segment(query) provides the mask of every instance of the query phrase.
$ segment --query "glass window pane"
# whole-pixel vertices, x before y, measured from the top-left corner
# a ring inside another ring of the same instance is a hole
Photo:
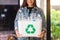
[[[18,5],[18,0],[0,0],[0,5]]]

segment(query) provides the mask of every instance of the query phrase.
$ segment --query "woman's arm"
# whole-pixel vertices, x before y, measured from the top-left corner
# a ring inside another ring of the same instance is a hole
[[[42,32],[43,30],[45,34],[47,31],[47,25],[46,21],[45,16],[42,10],[41,9],[42,21]]]
[[[39,38],[43,38],[45,34],[47,31],[47,29],[45,17],[43,12],[42,9],[39,9],[39,14],[41,15],[42,19],[42,31],[40,35],[39,34]]]
[[[16,16],[14,23],[14,27],[17,37],[21,37],[21,34],[19,34],[18,27],[18,21],[20,17],[21,10],[19,9]]]

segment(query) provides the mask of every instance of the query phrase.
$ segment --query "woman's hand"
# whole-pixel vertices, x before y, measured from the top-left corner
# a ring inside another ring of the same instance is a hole
[[[22,34],[19,34],[18,30],[16,30],[16,34],[18,38],[21,38],[22,36]]]
[[[45,34],[45,31],[41,31],[43,32],[39,35],[38,34],[38,38],[43,38]]]

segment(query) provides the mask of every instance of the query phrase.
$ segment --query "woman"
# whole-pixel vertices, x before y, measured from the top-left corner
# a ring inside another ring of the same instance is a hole
[[[39,9],[36,5],[36,0],[24,0],[22,5],[18,11],[14,22],[16,23],[14,23],[15,27],[15,31],[18,38],[18,40],[30,40],[28,39],[33,40],[41,40],[39,39],[43,38],[44,35],[46,31],[46,24],[45,26],[46,23],[45,22],[44,15],[41,9]],[[19,34],[18,28],[18,24],[17,21],[22,18],[23,14],[24,15],[23,20],[25,18],[26,20],[27,17],[31,17],[31,15],[34,16],[31,14],[36,13],[37,17],[38,16],[40,15],[42,19],[42,31],[40,35],[38,35],[38,38],[32,37],[29,38],[25,37],[24,38],[20,35],[22,34]]]

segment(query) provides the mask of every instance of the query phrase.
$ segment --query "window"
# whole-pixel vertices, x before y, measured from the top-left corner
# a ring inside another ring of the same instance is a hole
[[[18,0],[0,0],[0,5],[17,5],[18,4]]]

